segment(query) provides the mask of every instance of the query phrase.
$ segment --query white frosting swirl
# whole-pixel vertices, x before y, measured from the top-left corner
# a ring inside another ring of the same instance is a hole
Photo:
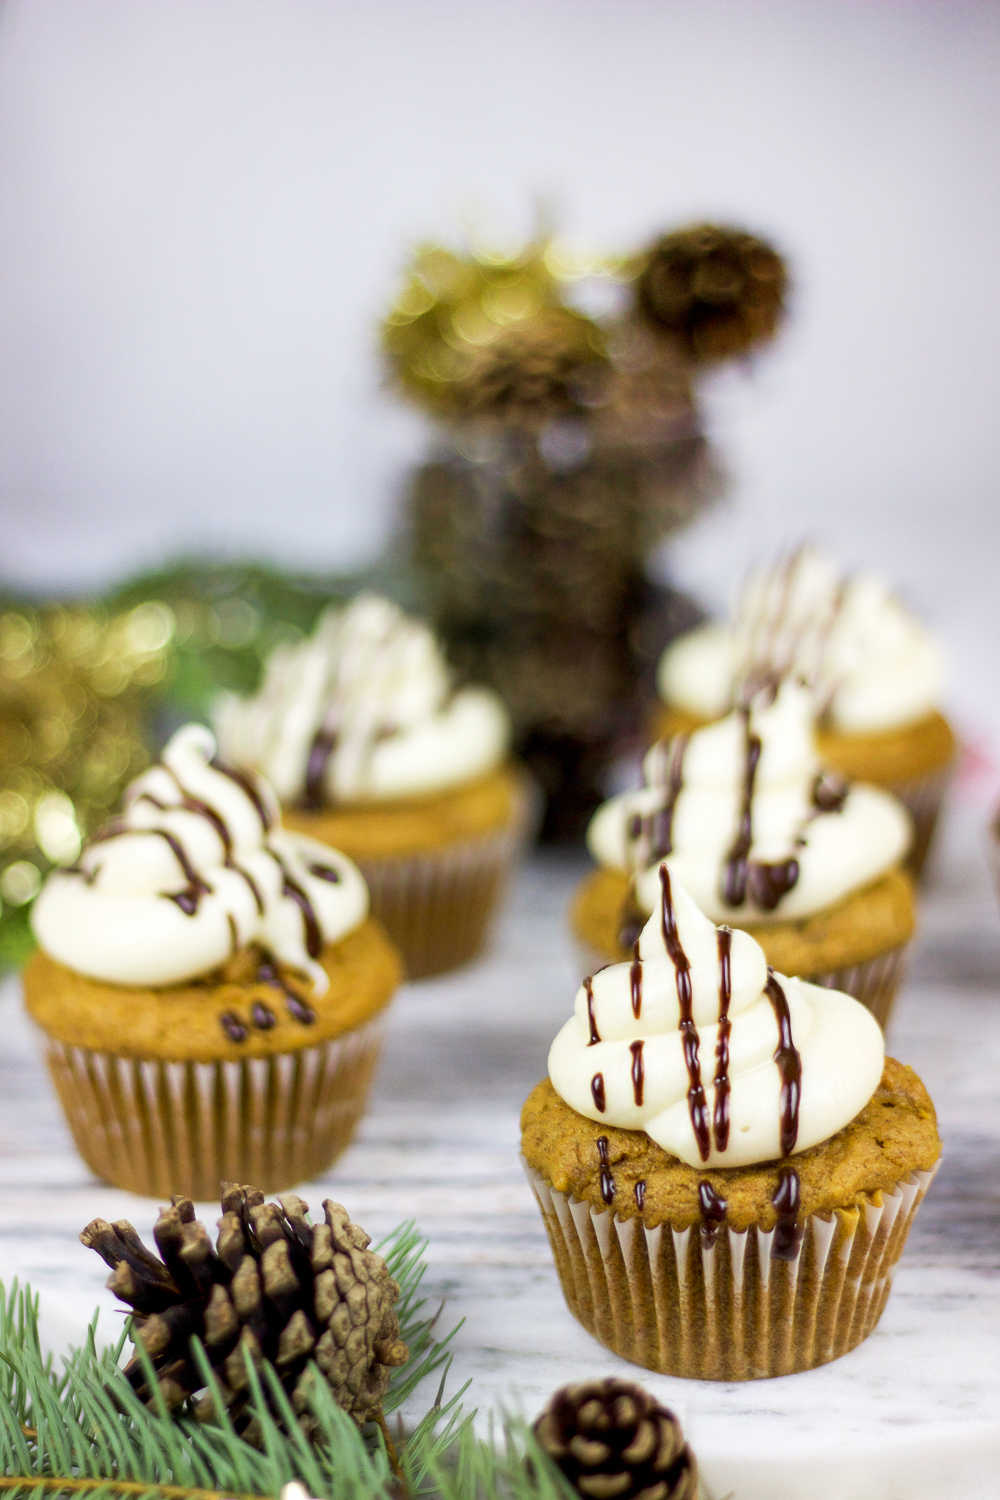
[[[878,1087],[885,1057],[881,1030],[868,1009],[846,994],[769,973],[761,948],[747,933],[714,928],[685,890],[666,875],[657,909],[639,936],[639,963],[613,965],[595,974],[577,993],[574,1014],[553,1041],[548,1061],[551,1082],[562,1099],[584,1118],[625,1129],[640,1129],[672,1155],[694,1167],[739,1167],[797,1154],[833,1136],[857,1115]],[[726,985],[722,954],[729,943],[729,1032],[720,1022]]]
[[[345,607],[326,610],[309,640],[277,648],[269,659],[260,691],[248,700],[226,694],[217,705],[214,721],[221,751],[233,764],[254,766],[269,778],[283,803],[376,801],[432,793],[462,784],[495,769],[507,756],[510,730],[506,712],[496,693],[470,686],[451,693],[449,672],[431,630],[384,598],[362,594]]]
[[[324,993],[329,981],[317,958],[321,944],[334,942],[365,920],[369,896],[361,874],[347,858],[318,841],[282,830],[273,794],[263,781],[234,772],[214,760],[216,744],[209,730],[192,723],[177,731],[164,750],[161,761],[142,774],[126,792],[123,814],[86,846],[76,867],[51,873],[33,908],[32,923],[39,944],[50,956],[82,974],[122,985],[171,985],[211,971],[248,943],[259,942],[275,959],[311,977],[315,994]]]
[[[588,829],[587,844],[599,865],[636,872],[636,896],[643,911],[652,911],[658,898],[658,863],[666,856],[673,876],[684,885],[703,912],[714,920],[760,923],[799,919],[825,909],[899,863],[909,847],[912,826],[905,808],[889,794],[867,785],[840,785],[821,775],[814,742],[811,697],[808,690],[788,680],[771,703],[761,694],[750,706],[689,735],[653,745],[644,760],[645,787],[616,796],[598,809]],[[733,857],[741,831],[749,833],[743,873]],[[760,742],[748,800],[753,740]]]
[[[813,549],[805,547],[776,566],[751,574],[729,624],[708,624],[687,633],[666,650],[658,668],[658,689],[665,702],[705,719],[717,718],[736,702],[746,684],[765,677],[800,677],[812,690],[817,713],[842,733],[875,734],[918,722],[934,710],[942,690],[945,663],[940,646],[891,593],[886,582],[871,574],[843,580],[831,561]]]

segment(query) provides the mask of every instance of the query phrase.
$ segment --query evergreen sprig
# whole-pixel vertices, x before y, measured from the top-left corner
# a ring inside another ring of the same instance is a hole
[[[465,1388],[444,1401],[451,1334],[440,1340],[419,1290],[425,1267],[422,1243],[411,1225],[403,1225],[378,1246],[402,1291],[396,1309],[412,1359],[394,1377],[385,1401],[386,1413],[396,1410],[429,1375],[442,1371],[436,1397],[420,1420],[405,1431],[399,1422],[399,1467],[394,1475],[381,1431],[372,1424],[361,1430],[337,1405],[325,1381],[315,1380],[311,1399],[318,1430],[312,1443],[301,1432],[275,1369],[265,1363],[258,1371],[248,1359],[252,1411],[260,1423],[261,1442],[253,1447],[237,1434],[218,1400],[219,1420],[199,1425],[188,1412],[146,1408],[123,1375],[121,1360],[126,1330],[114,1347],[97,1348],[95,1314],[82,1347],[63,1356],[61,1371],[42,1352],[38,1330],[38,1299],[28,1288],[0,1286],[0,1496],[80,1496],[90,1500],[223,1500],[278,1495],[285,1483],[300,1481],[310,1495],[330,1500],[387,1500],[404,1495],[434,1500],[566,1500],[567,1487],[522,1426],[507,1425],[502,1448],[477,1440],[461,1401]],[[193,1350],[209,1389],[216,1379],[203,1349],[196,1343]]]

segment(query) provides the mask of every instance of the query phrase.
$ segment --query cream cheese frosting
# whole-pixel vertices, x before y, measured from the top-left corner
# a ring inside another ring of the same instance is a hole
[[[574,1015],[554,1038],[547,1063],[555,1092],[582,1117],[620,1128],[642,1130],[665,1150],[693,1167],[738,1167],[790,1157],[832,1137],[862,1110],[878,1086],[885,1060],[882,1033],[872,1014],[848,995],[769,971],[759,945],[745,932],[713,926],[664,863],[655,869],[658,905],[639,936],[634,962],[611,965],[587,979],[576,995]]]
[[[752,573],[727,624],[710,623],[685,634],[665,651],[658,668],[658,690],[665,701],[702,719],[716,719],[765,680],[802,679],[813,695],[817,715],[838,731],[854,734],[876,734],[916,723],[933,712],[941,696],[945,664],[941,648],[921,623],[899,603],[883,580],[870,574],[842,578],[833,563],[813,548],[802,548],[775,566]]]
[[[335,942],[358,926],[368,914],[368,890],[352,861],[326,845],[283,829],[273,792],[264,781],[216,760],[216,742],[208,729],[192,723],[175,732],[159,760],[127,789],[122,814],[86,844],[76,866],[51,873],[34,906],[31,920],[39,945],[53,958],[79,973],[115,984],[167,986],[211,972],[241,948],[257,942],[278,962],[309,976],[315,995],[324,993],[330,982],[317,959],[324,944]]]
[[[692,733],[653,745],[644,761],[645,786],[616,796],[599,808],[588,829],[587,844],[599,865],[633,872],[638,905],[648,914],[658,899],[658,865],[666,857],[671,872],[709,918],[755,924],[800,919],[827,908],[898,864],[908,849],[912,831],[908,813],[892,795],[867,785],[842,783],[820,771],[815,745],[812,696],[806,687],[787,680],[774,696],[763,690],[747,707]]]
[[[268,661],[261,690],[248,700],[226,694],[213,715],[221,753],[234,764],[254,767],[267,776],[283,802],[313,805],[389,800],[438,792],[485,775],[502,763],[508,752],[510,731],[507,713],[497,695],[485,688],[465,687],[452,692],[449,671],[431,630],[386,599],[362,594],[345,607],[326,610],[310,639],[277,648]]]

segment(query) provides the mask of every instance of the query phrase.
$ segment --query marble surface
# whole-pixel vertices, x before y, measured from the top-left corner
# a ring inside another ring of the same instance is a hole
[[[1000,1469],[1000,924],[982,850],[982,812],[969,804],[952,808],[923,903],[921,931],[891,1029],[891,1050],[921,1072],[939,1108],[946,1159],[911,1236],[886,1314],[872,1338],[846,1358],[808,1374],[745,1384],[684,1382],[637,1371],[597,1346],[565,1310],[538,1211],[516,1160],[519,1104],[544,1071],[548,1042],[569,1011],[576,978],[563,918],[569,892],[585,866],[575,855],[539,853],[522,872],[488,958],[458,975],[405,988],[394,1003],[386,1051],[369,1113],[353,1146],[322,1181],[302,1189],[308,1202],[334,1195],[376,1236],[411,1217],[428,1237],[428,1295],[446,1299],[443,1326],[465,1319],[454,1343],[453,1388],[472,1379],[467,1399],[481,1414],[503,1407],[533,1417],[555,1386],[613,1372],[639,1378],[677,1411],[698,1454],[710,1494],[743,1500],[925,1500],[996,1500]],[[95,1183],[74,1153],[13,983],[0,993],[0,1277],[28,1279],[42,1294],[46,1340],[56,1349],[78,1339],[96,1304],[109,1333],[118,1327],[102,1264],[78,1245],[76,1234],[93,1216],[128,1217],[148,1236],[157,1205]]]

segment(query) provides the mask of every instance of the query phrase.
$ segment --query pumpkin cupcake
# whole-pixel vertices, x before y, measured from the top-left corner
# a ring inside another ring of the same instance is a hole
[[[811,694],[790,680],[776,692],[764,689],[748,706],[711,725],[653,746],[645,759],[645,786],[611,799],[596,812],[588,831],[588,844],[600,868],[583,881],[572,903],[571,921],[587,970],[628,957],[639,931],[659,899],[658,867],[663,858],[708,917],[752,932],[774,968],[855,995],[885,1024],[902,972],[904,954],[915,924],[911,877],[901,868],[912,835],[909,815],[898,801],[875,787],[848,784],[821,770],[815,746]]]
[[[217,761],[213,736],[203,726],[190,725],[176,732],[157,763],[130,786],[121,815],[87,843],[75,867],[52,872],[34,906],[32,920],[39,948],[23,976],[27,1008],[46,1036],[48,1064],[80,1153],[98,1177],[140,1194],[211,1198],[223,1179],[260,1181],[275,1191],[324,1171],[348,1143],[364,1106],[380,1047],[383,1012],[401,976],[398,956],[378,924],[369,919],[366,885],[352,862],[328,846],[281,828],[276,801],[266,783]]]
[[[401,950],[410,978],[446,971],[477,955],[527,829],[528,797],[525,778],[509,761],[510,722],[498,696],[482,687],[455,688],[432,631],[385,599],[363,594],[345,608],[328,609],[307,641],[278,648],[269,660],[260,692],[249,700],[225,696],[213,717],[222,753],[235,764],[266,774],[281,799],[286,826],[335,845],[357,862],[369,886],[373,911]]]
[[[663,705],[655,719],[655,733],[665,738],[719,718],[761,686],[791,678],[805,682],[813,696],[818,726],[818,750],[824,765],[845,777],[887,789],[908,807],[916,828],[907,864],[915,876],[922,870],[956,755],[955,735],[938,707],[945,670],[940,645],[876,576],[841,577],[832,563],[812,548],[802,548],[771,568],[753,572],[728,623],[709,623],[684,634],[665,651],[658,668],[658,686]]]
[[[713,926],[662,863],[655,869],[660,901],[638,940],[633,961],[609,967],[587,979],[549,1054],[549,1077],[530,1094],[521,1116],[523,1159],[541,1208],[569,1309],[596,1338],[626,1359],[664,1373],[701,1379],[740,1380],[787,1374],[816,1367],[852,1349],[874,1329],[913,1218],[941,1156],[933,1106],[916,1074],[883,1054],[882,1032],[868,1011],[845,994],[776,974],[749,933]]]

